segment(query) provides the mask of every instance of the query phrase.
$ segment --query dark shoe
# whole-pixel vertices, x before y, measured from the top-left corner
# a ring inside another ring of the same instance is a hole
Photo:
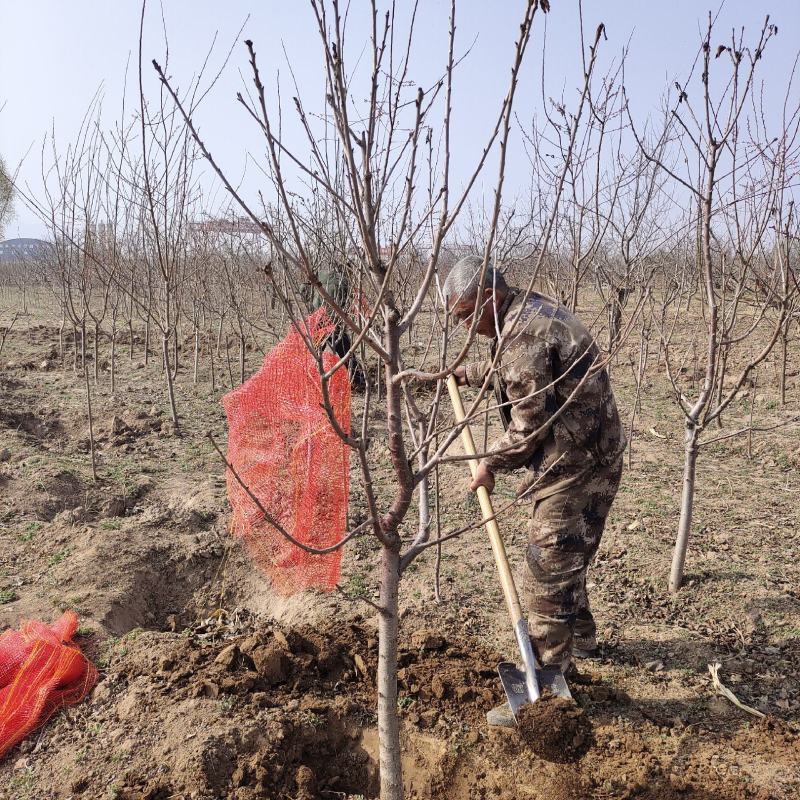
[[[596,680],[595,676],[589,673],[582,672],[576,667],[574,663],[570,663],[568,667],[564,671],[564,677],[570,684],[585,685],[590,685],[597,681]]]
[[[486,713],[486,719],[489,726],[511,728],[516,727],[516,723],[508,701],[493,708]]]
[[[574,635],[572,654],[575,658],[588,659],[599,658],[601,654],[596,637],[592,635],[585,637]]]

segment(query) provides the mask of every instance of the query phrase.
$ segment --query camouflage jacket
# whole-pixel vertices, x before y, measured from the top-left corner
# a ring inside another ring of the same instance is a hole
[[[324,289],[340,307],[348,309],[350,289],[346,274],[343,270],[331,267],[320,269],[317,273],[317,278]],[[317,289],[311,283],[304,283],[301,290],[301,296],[308,305],[310,310],[314,311],[324,304],[324,299]]]
[[[601,368],[585,377],[601,356],[592,336],[581,322],[564,308],[535,293],[531,293],[523,304],[524,294],[512,289],[499,312],[502,347],[489,380],[495,389],[506,429],[505,434],[492,445],[485,461],[491,470],[509,470],[525,466],[533,471],[519,491],[542,497],[565,488],[588,470],[614,463],[625,450],[626,440],[606,369]],[[490,372],[499,344],[494,340],[491,359],[466,365],[467,385],[480,387]]]

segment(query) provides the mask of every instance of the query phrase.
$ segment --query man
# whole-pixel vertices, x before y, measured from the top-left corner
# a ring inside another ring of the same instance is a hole
[[[520,490],[520,498],[532,503],[524,588],[529,610],[529,627],[533,647],[540,664],[558,665],[567,674],[573,656],[589,657],[597,651],[596,628],[587,597],[586,570],[599,545],[605,522],[620,481],[625,437],[608,377],[592,335],[576,317],[547,297],[507,287],[501,273],[489,266],[480,285],[482,258],[468,256],[452,267],[443,288],[454,317],[469,327],[477,310],[476,332],[493,339],[492,358],[455,369],[457,383],[473,387],[493,384],[506,430],[479,464],[471,489],[484,485],[492,493],[497,472],[527,467],[530,471]],[[512,726],[514,721],[507,703],[487,713],[488,724]]]
[[[349,312],[351,303],[350,292],[350,286],[345,269],[334,267],[327,269],[320,269],[317,276],[323,288],[334,301],[343,309]],[[326,344],[339,358],[345,357],[352,345],[347,328],[335,314],[331,313],[331,317],[335,320],[335,326],[333,331],[327,339]],[[364,389],[366,382],[365,371],[355,352],[351,356],[348,363],[348,369],[351,385],[355,389]],[[314,286],[309,283],[302,287],[301,295],[311,311],[315,311],[325,303],[323,296]]]

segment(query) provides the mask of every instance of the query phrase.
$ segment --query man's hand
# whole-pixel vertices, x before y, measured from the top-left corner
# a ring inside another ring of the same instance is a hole
[[[472,482],[469,487],[471,491],[477,491],[478,487],[484,486],[489,494],[493,492],[495,484],[495,479],[494,474],[482,460],[479,464]]]
[[[466,373],[466,366],[462,365],[455,368],[452,373],[458,386],[467,386]],[[423,386],[433,387],[441,378],[425,377],[415,377],[416,382]]]

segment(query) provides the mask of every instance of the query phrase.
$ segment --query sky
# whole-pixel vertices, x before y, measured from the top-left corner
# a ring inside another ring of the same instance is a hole
[[[18,181],[35,192],[41,191],[41,148],[44,135],[53,129],[59,146],[66,146],[76,135],[87,108],[99,91],[102,100],[104,124],[112,125],[122,106],[127,69],[128,109],[136,102],[136,67],[141,3],[133,0],[0,0],[0,152],[12,171],[19,168]],[[218,72],[232,46],[234,51],[196,116],[203,138],[227,173],[242,181],[243,190],[252,200],[264,179],[248,163],[248,152],[258,157],[264,147],[234,96],[247,84],[247,60],[243,39],[253,39],[272,103],[279,83],[284,102],[293,96],[292,74],[307,110],[321,108],[322,86],[319,37],[309,3],[304,0],[163,0],[162,4],[148,0],[144,40],[145,91],[148,98],[158,98],[158,86],[149,59],[165,60],[164,28],[169,42],[169,73],[179,86],[186,86],[200,68],[216,36],[207,76]],[[800,0],[729,0],[706,6],[696,0],[583,0],[583,25],[587,38],[604,22],[607,38],[602,44],[601,67],[608,67],[627,45],[626,86],[635,118],[642,119],[656,110],[665,89],[689,73],[709,10],[717,13],[720,42],[735,28],[745,27],[751,37],[756,36],[767,12],[780,31],[764,58],[761,75],[768,87],[764,106],[768,119],[778,120],[785,87],[800,46]],[[507,86],[513,43],[524,3],[520,0],[460,0],[457,9],[457,51],[466,55],[455,76],[453,156],[456,175],[464,175],[479,154]],[[579,0],[551,0],[552,13],[537,17],[528,59],[523,67],[516,109],[521,121],[541,113],[542,54],[546,63],[546,95],[573,99],[581,80]],[[449,0],[421,0],[409,80],[428,87],[440,73],[446,59]],[[349,56],[356,60],[370,30],[367,0],[351,0],[348,26]],[[19,203],[5,236],[42,236],[45,229],[34,213]],[[519,140],[509,153],[510,191],[520,190],[528,172]],[[411,3],[399,0],[402,17]],[[213,196],[213,180],[205,179]]]

